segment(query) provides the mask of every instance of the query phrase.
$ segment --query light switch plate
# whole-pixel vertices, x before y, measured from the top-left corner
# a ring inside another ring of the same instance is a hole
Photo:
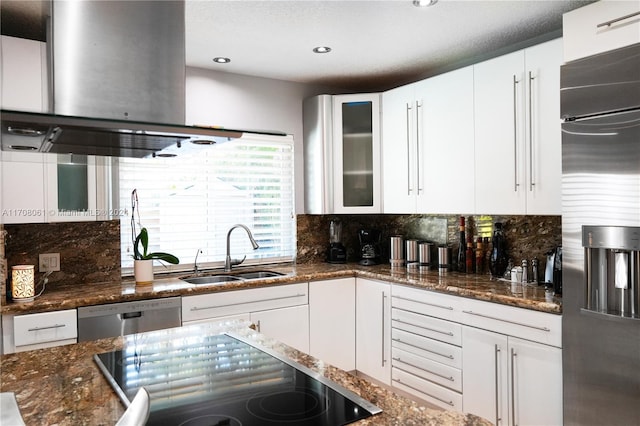
[[[39,272],[47,272],[52,271],[50,272],[60,271],[60,253],[47,253],[45,254],[39,254]]]

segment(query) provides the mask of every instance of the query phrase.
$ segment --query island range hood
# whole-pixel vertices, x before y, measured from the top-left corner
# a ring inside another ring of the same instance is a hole
[[[1,121],[2,149],[55,153],[131,157],[175,156],[183,148],[240,138],[245,133],[285,135],[281,132],[185,125],[185,18],[183,1],[79,1],[55,0],[50,3],[50,24],[47,46],[48,56],[49,113],[2,110]]]

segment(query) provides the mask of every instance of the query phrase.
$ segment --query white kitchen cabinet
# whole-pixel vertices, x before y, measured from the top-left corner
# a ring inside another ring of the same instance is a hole
[[[564,58],[566,62],[630,45],[640,43],[640,1],[616,1],[602,0],[563,14],[563,26]]]
[[[66,310],[22,315],[2,315],[3,345],[4,353],[11,353],[77,343],[77,314],[75,309]]]
[[[266,335],[307,353],[309,348],[308,289],[308,283],[297,283],[297,284],[274,286],[189,296],[182,297],[182,315],[183,325],[209,321],[226,321],[232,319],[248,319],[253,322],[256,328]]]
[[[562,425],[562,387],[561,316],[464,298],[462,317],[463,324],[462,341],[464,350],[462,370],[463,374],[463,410],[502,424]]]
[[[355,311],[356,301],[356,291],[355,278],[342,278],[338,279],[309,282],[309,335],[310,341],[309,354],[346,371],[356,370],[356,315]]]
[[[382,213],[381,184],[381,175],[380,114],[380,94],[338,95],[333,97],[333,157],[334,171],[333,175],[334,183],[334,213]]]
[[[390,318],[391,308],[390,298],[391,292],[391,284],[367,279],[356,278],[356,369],[360,372],[387,385],[391,384],[391,322]]]
[[[485,214],[560,214],[561,150],[561,138],[559,102],[559,76],[562,59],[562,39],[557,39],[474,65],[475,181],[475,211]]]
[[[263,334],[295,348],[305,353],[309,353],[309,305],[300,305],[297,306],[253,312],[251,312],[250,317],[251,322],[255,325],[257,331]]]
[[[474,188],[473,184],[474,168],[473,87],[473,67],[467,67],[384,92],[382,96],[383,122],[382,142],[383,162],[383,209],[385,213],[472,213],[474,206]]]
[[[1,80],[1,99],[2,109],[37,112],[45,112],[48,108],[46,58],[46,43],[27,39],[11,37],[2,35],[1,40],[2,45],[0,51],[2,55],[0,76]]]
[[[46,219],[44,159],[45,155],[36,153],[2,152],[1,188],[2,208],[1,223],[7,224],[24,223],[44,223]]]
[[[463,330],[464,353],[463,368],[463,381],[464,385],[463,402],[463,411],[483,417],[499,425],[562,425],[562,360],[561,349],[473,327],[465,326]]]

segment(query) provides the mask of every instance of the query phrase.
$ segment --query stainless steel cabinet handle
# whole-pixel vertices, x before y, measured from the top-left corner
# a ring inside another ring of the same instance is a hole
[[[382,361],[381,366],[384,367],[386,362],[385,355],[385,301],[387,296],[386,295],[383,290],[382,295],[382,327],[381,331],[382,341],[381,340],[382,355],[381,357]]]
[[[199,307],[195,306],[189,309],[192,311],[196,311],[212,309],[232,306],[243,305],[249,303],[267,301],[284,300],[282,299],[296,298],[306,296],[306,294],[296,294],[296,295],[277,297],[273,298],[245,301],[237,303],[230,304]]]
[[[533,105],[532,98],[532,83],[535,78],[533,76],[531,71],[529,71],[528,87],[529,97],[528,101],[529,107],[529,170],[530,174],[529,179],[529,192],[533,191],[533,187],[535,186],[533,168],[533,146],[534,142],[533,135],[533,129],[534,125],[533,120],[533,114],[532,109]]]
[[[420,125],[419,127],[420,119],[420,111],[423,105],[416,100],[416,156],[417,156],[416,160],[417,168],[416,167],[417,173],[417,194],[419,195],[423,188],[421,188],[420,169],[420,163],[421,165],[420,156]]]
[[[412,386],[407,384],[403,382],[399,379],[393,379],[393,381],[400,383],[404,386],[408,387],[428,396],[444,403],[449,405],[453,407],[454,405],[453,401],[447,401],[438,397],[431,395],[423,390]]]
[[[411,163],[410,154],[411,151],[410,148],[411,131],[410,126],[410,112],[412,108],[408,102],[406,105],[406,131],[407,153],[407,195],[410,195],[413,190],[411,186],[411,172],[410,161]]]
[[[515,408],[516,408],[515,397],[515,364],[517,355],[514,349],[512,347],[511,352],[511,397],[512,419],[512,425],[517,426]]]
[[[435,304],[426,302],[418,301],[411,299],[399,296],[392,296],[392,297],[400,300],[404,300],[412,302],[419,303],[430,306],[444,309],[449,310],[453,310],[454,308],[450,306]]]
[[[526,327],[548,332],[552,331],[547,327],[543,327],[535,326],[523,323],[504,319],[483,314],[472,312],[474,311],[469,311],[463,310],[463,313],[482,317],[499,321]]]
[[[517,192],[519,184],[518,179],[518,173],[517,150],[517,144],[518,140],[517,133],[518,126],[517,125],[517,86],[519,82],[516,77],[516,75],[513,75],[513,119],[514,133],[513,137],[514,141],[514,192]]]
[[[499,359],[501,351],[498,345],[496,343],[495,348],[494,356],[495,362],[495,368],[494,372],[495,376],[495,401],[496,425],[498,425],[501,420],[500,415],[499,404],[500,400],[499,395],[500,395],[499,388]]]
[[[453,382],[454,380],[453,376],[448,376],[437,373],[416,365],[403,360],[399,357],[393,357],[392,359],[412,367],[428,373],[445,379]],[[399,370],[404,371],[406,371],[398,367],[394,367]],[[413,373],[411,373],[407,371],[407,373],[411,374]]]
[[[596,28],[600,28],[605,26],[609,26],[620,21],[636,16],[640,15],[640,11],[639,11],[617,18],[601,23],[596,26]]]
[[[55,324],[51,326],[38,327],[30,328],[29,327],[28,331],[37,331],[50,329],[61,328],[66,326],[66,324]]]
[[[392,318],[392,320],[401,324],[404,324],[412,326],[423,329],[425,330],[434,332],[453,337],[454,333],[431,328],[423,326],[418,325],[404,321],[398,319]],[[427,336],[422,336],[425,337],[429,337]]]
[[[406,345],[426,351],[445,358],[453,360],[454,356],[452,355],[444,354],[415,345],[405,342],[398,338],[393,338],[392,340],[396,342],[405,344]]]

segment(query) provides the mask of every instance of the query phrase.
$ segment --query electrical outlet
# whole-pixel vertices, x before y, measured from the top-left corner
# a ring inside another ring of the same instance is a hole
[[[60,271],[60,253],[49,253],[45,254],[39,254],[39,272],[47,272],[52,271],[50,272]]]

